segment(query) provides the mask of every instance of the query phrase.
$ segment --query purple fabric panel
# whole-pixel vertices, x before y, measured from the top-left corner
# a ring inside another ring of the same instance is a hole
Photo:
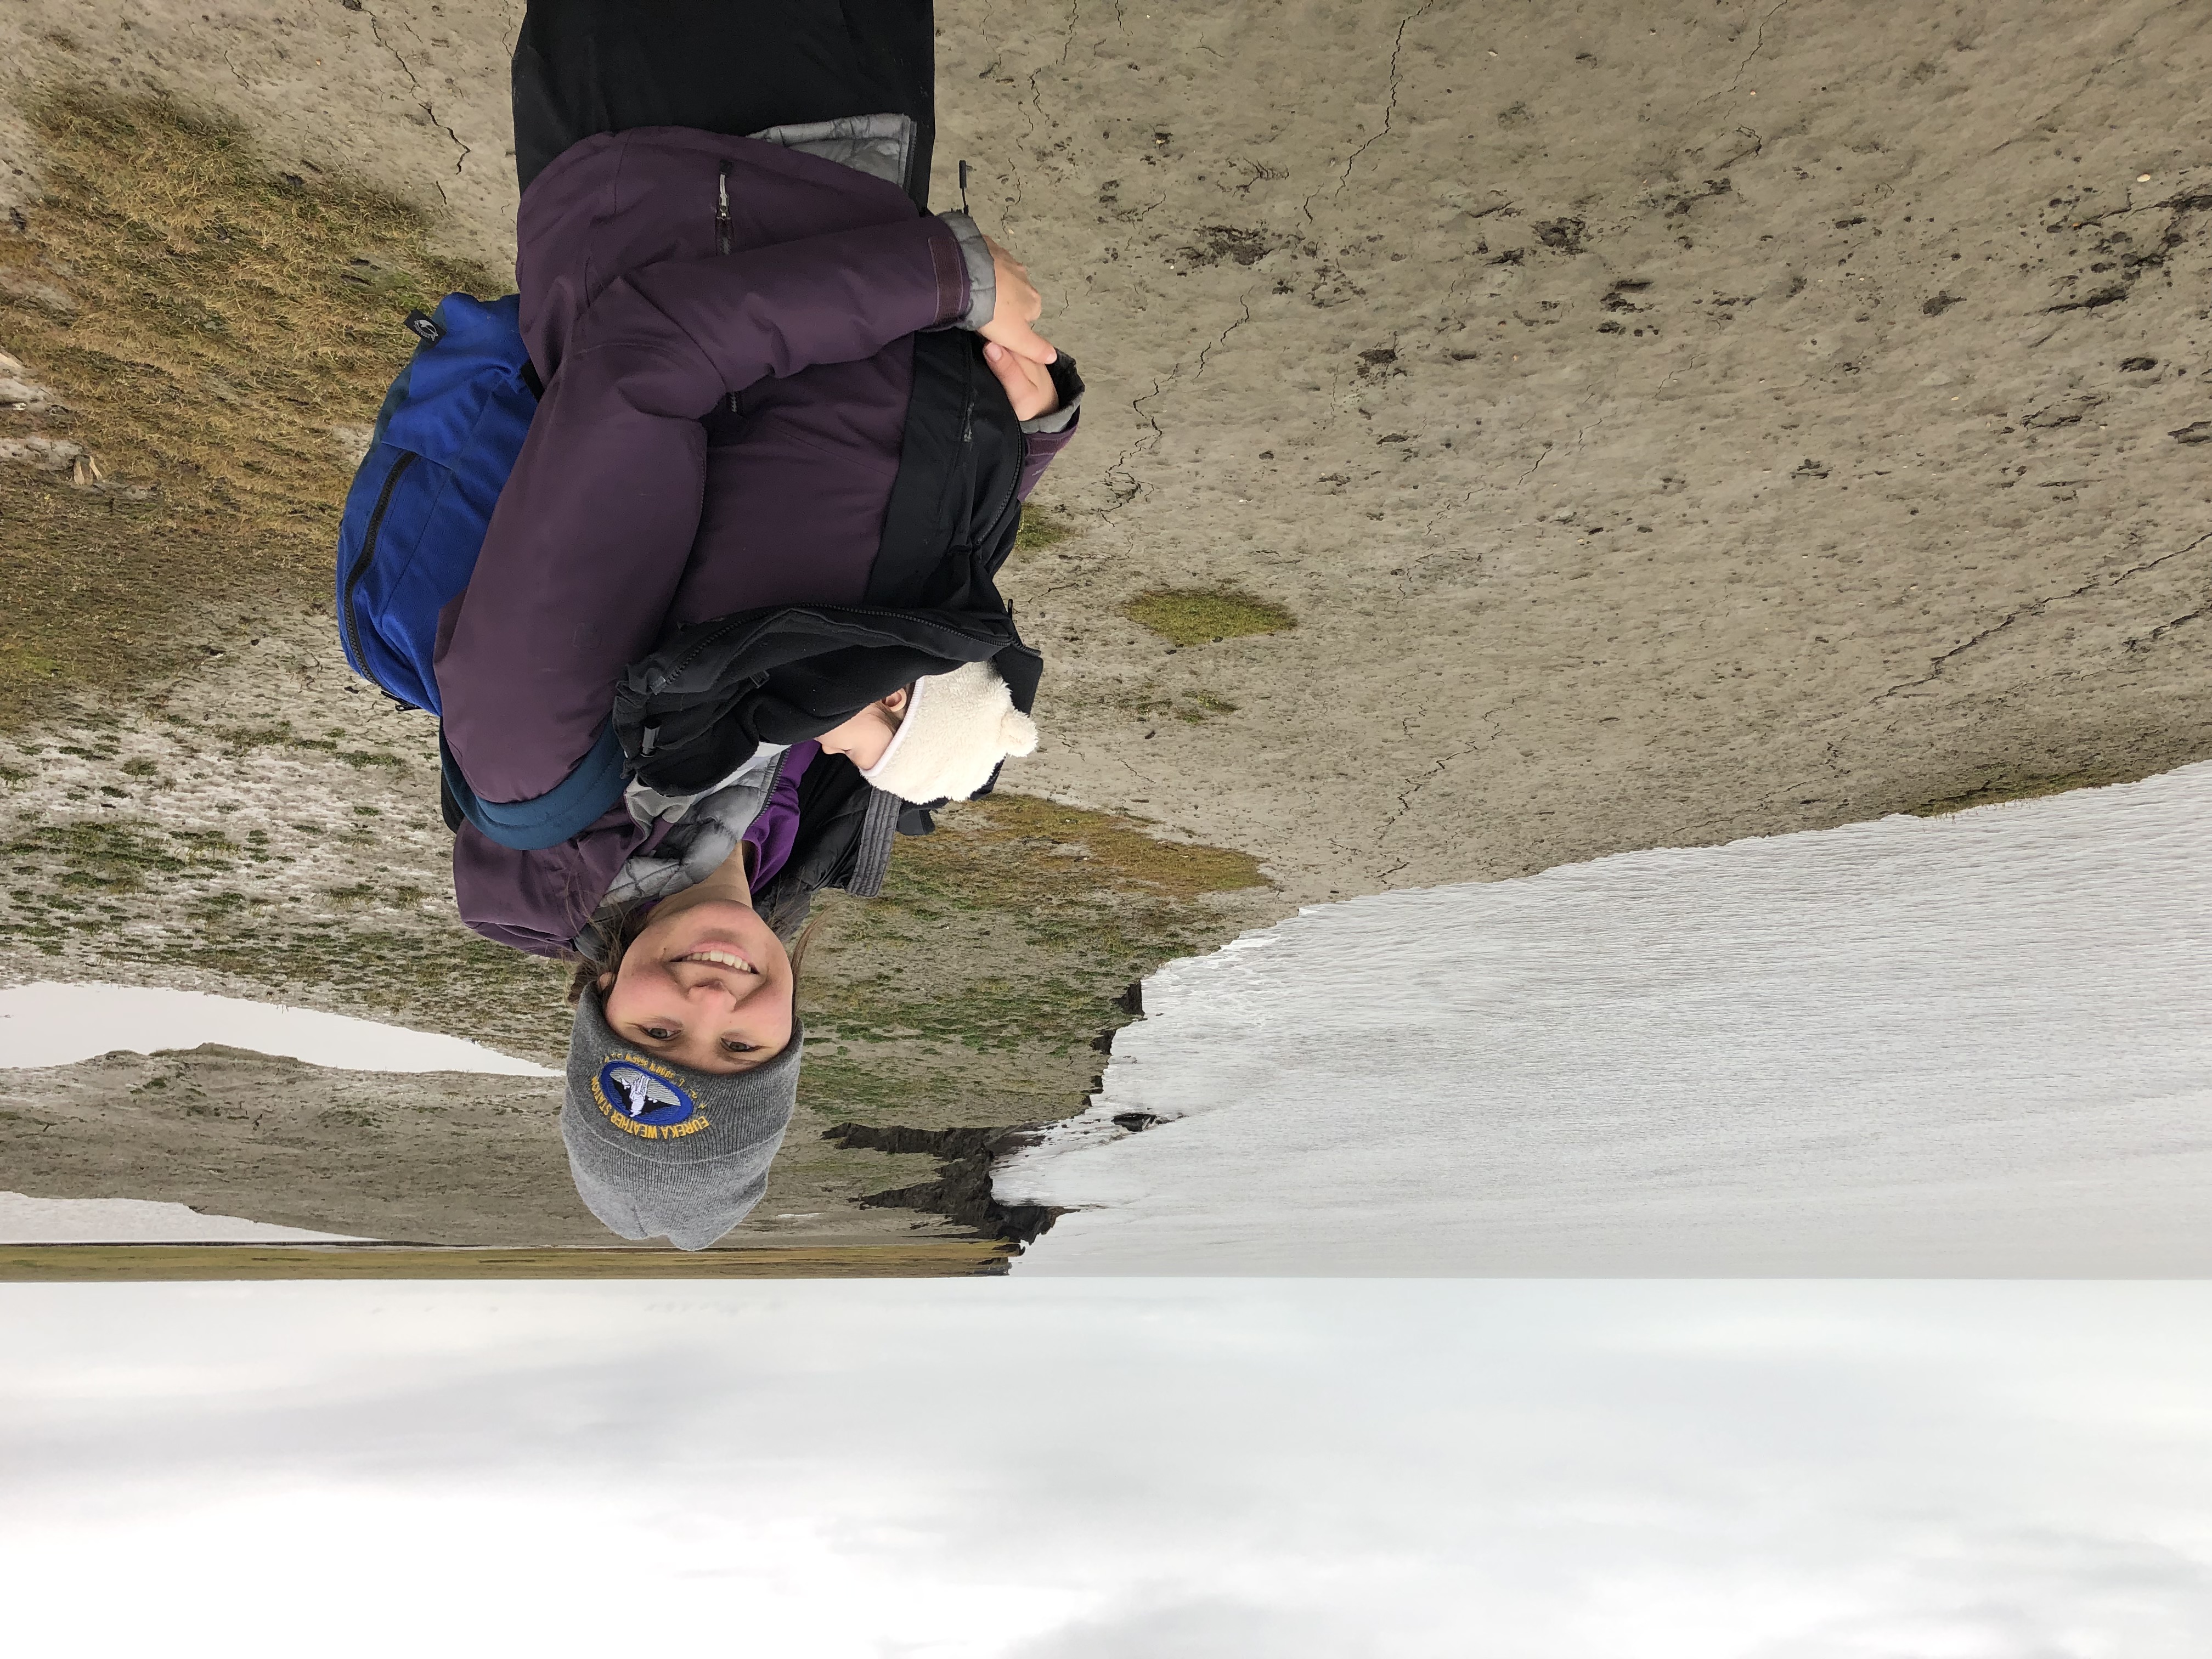
[[[560,957],[590,918],[625,860],[634,853],[657,841],[663,827],[641,828],[619,805],[600,817],[581,835],[553,848],[529,852],[500,846],[465,822],[455,836],[453,874],[457,908],[466,926],[490,940],[540,956]]]
[[[760,141],[678,128],[653,128],[599,135],[573,146],[544,171],[524,196],[518,217],[517,284],[521,293],[521,330],[543,380],[550,384],[576,322],[610,282],[627,271],[672,259],[700,259],[720,252],[716,217],[721,167],[730,165],[728,246],[737,252],[830,232],[915,221],[915,206],[896,186],[836,163]],[[958,288],[942,295],[939,316],[956,319],[967,308],[966,271],[949,228],[944,240],[952,266],[938,266],[939,279]]]
[[[798,783],[812,761],[823,752],[818,744],[810,740],[793,746],[787,752],[775,790],[742,839],[755,849],[750,885],[756,893],[783,869],[793,849],[800,825]]]
[[[447,745],[477,793],[494,802],[531,799],[556,786],[600,734],[622,666],[647,652],[663,632],[700,528],[706,472],[705,416],[727,392],[817,363],[862,359],[934,320],[938,294],[927,249],[942,222],[914,219],[902,225],[846,232],[690,266],[660,266],[611,283],[580,323],[546,393],[493,520],[438,670]]]
[[[1080,425],[1081,416],[1079,410],[1067,427],[1057,433],[1027,434],[1024,462],[1018,488],[1018,496],[1025,502],[1050,463],[1072,441]]]
[[[911,374],[911,339],[906,339],[860,362],[817,367],[787,380],[765,381],[741,396],[738,422],[718,421],[709,450],[697,547],[713,553],[694,556],[670,607],[668,626],[679,627],[742,611],[793,604],[858,604],[863,599],[896,473]]]

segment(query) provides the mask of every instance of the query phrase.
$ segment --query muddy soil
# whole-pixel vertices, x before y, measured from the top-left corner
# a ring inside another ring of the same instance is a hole
[[[1049,653],[1042,748],[1015,787],[1102,815],[1038,835],[976,821],[1031,876],[1073,871],[1126,827],[1249,855],[1270,886],[1162,884],[1117,866],[1069,889],[1117,923],[1110,950],[1035,925],[1030,878],[961,913],[926,860],[898,916],[850,924],[818,992],[855,1035],[823,1044],[809,1124],[982,1127],[1074,1110],[1127,970],[1332,896],[1514,874],[1634,847],[1715,842],[1941,805],[2142,775],[2212,754],[2200,656],[2212,594],[2206,339],[2212,164],[2199,9],[2154,3],[1583,5],[961,3],[940,4],[939,202],[967,158],[971,207],[1028,261],[1091,387],[1082,434],[1040,492],[1045,514],[1075,532],[1011,568],[1009,597]],[[131,976],[398,1015],[544,1055],[560,1035],[546,975],[480,961],[443,919],[426,738],[345,689],[321,619],[303,602],[229,657],[160,690],[184,726],[113,698],[25,732],[12,792],[17,974]],[[24,109],[58,84],[159,94],[239,121],[281,174],[357,177],[424,209],[447,254],[499,268],[512,254],[504,52],[520,9],[321,0],[222,7],[34,0],[0,13],[0,204],[36,218],[45,162]],[[135,862],[121,816],[198,834],[204,820],[121,766],[244,728],[264,648],[304,705],[289,740],[248,745],[238,758],[307,799],[318,834],[223,832],[237,904],[191,908],[216,878]],[[1227,586],[1288,608],[1292,629],[1179,647],[1121,612],[1151,590]],[[837,1171],[818,1223],[844,1239],[915,1218],[846,1200],[920,1177],[824,1143]],[[70,877],[125,866],[171,943],[123,949]],[[257,960],[244,922],[282,858],[299,872],[276,919],[325,945]],[[1,263],[0,350],[9,322],[61,279]],[[360,1231],[270,1194],[234,1212]],[[1042,1040],[1016,1039],[1029,1005],[1048,1010]],[[909,974],[933,988],[895,1021]],[[543,1206],[501,1224],[562,1225]]]

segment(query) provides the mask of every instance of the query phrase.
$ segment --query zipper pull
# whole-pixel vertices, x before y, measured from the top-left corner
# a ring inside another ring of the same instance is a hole
[[[969,212],[967,191],[969,167],[969,162],[963,159],[958,164],[957,176],[962,204],[962,210],[964,214]]]
[[[718,179],[718,204],[716,217],[718,253],[726,257],[731,251],[730,218],[727,182],[731,166],[726,161],[720,165]],[[727,400],[729,412],[734,416],[739,412],[738,393],[731,392]]]

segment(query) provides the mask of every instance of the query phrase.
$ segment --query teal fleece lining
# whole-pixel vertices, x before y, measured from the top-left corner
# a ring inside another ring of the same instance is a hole
[[[611,720],[594,745],[557,787],[544,794],[521,802],[501,803],[482,801],[470,787],[446,744],[441,730],[440,742],[441,765],[447,787],[465,818],[494,842],[519,850],[539,850],[558,845],[581,832],[622,799],[626,784],[623,752]]]

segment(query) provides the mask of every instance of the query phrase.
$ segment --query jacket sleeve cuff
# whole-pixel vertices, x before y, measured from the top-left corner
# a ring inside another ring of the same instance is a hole
[[[983,235],[969,214],[954,210],[938,216],[956,237],[966,272],[968,303],[965,312],[951,319],[951,325],[977,331],[991,321],[995,311],[995,264]]]
[[[1019,422],[1021,431],[1034,435],[1061,433],[1075,423],[1085,387],[1073,358],[1062,350],[1048,368],[1060,398],[1054,410]]]

